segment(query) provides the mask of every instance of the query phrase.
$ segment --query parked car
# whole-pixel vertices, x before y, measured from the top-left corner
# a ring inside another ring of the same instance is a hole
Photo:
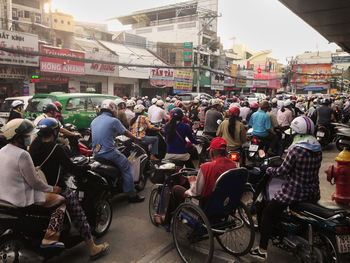
[[[28,118],[35,118],[42,113],[42,109],[44,105],[58,101],[62,104],[62,115],[64,119],[65,123],[70,123],[75,125],[78,130],[89,128],[92,121],[96,116],[96,106],[101,105],[102,101],[106,99],[117,99],[117,96],[106,95],[102,94],[80,93],[53,93],[49,94],[36,94],[29,102],[26,112],[25,116]]]
[[[21,96],[17,97],[10,97],[6,98],[4,102],[1,104],[0,105],[0,123],[5,124],[7,121],[8,120],[11,108],[11,105],[13,101],[18,100],[22,101],[24,104],[24,110],[25,110],[28,104],[28,101],[33,97],[31,96]]]
[[[262,100],[265,100],[266,99],[266,95],[262,93],[249,93],[251,94],[247,94],[246,97],[248,98],[248,102],[251,103],[255,103],[253,102],[257,103]]]
[[[187,104],[191,103],[194,99],[194,98],[198,97],[202,100],[205,99],[209,101],[209,100],[213,98],[212,96],[206,93],[200,93],[193,92],[189,93],[181,94],[178,95],[182,100],[185,104]]]

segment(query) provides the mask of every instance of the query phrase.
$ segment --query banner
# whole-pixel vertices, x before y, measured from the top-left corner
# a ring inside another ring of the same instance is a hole
[[[118,66],[110,64],[90,63],[85,63],[85,74],[88,75],[112,76],[118,77]],[[108,55],[99,53],[86,52],[85,56],[86,56],[87,59],[103,61],[110,62],[118,62],[118,57],[111,54]]]
[[[85,75],[85,63],[77,61],[69,60],[69,58],[65,59],[61,59],[42,56],[40,63],[40,70],[43,72],[61,73],[66,74]],[[41,45],[40,49],[41,53],[60,56],[65,56],[84,59],[86,53],[78,51],[73,51],[68,49],[64,49],[48,46]]]
[[[234,64],[232,64],[231,67],[231,76],[236,77],[237,77],[238,66]]]
[[[299,87],[313,86],[314,87],[321,86],[325,87],[326,85],[328,89],[329,83],[330,78],[331,80],[331,64],[309,64],[307,65],[297,65],[293,66],[293,85]]]
[[[174,85],[174,73],[173,69],[168,69],[154,68],[156,69],[151,69],[150,74],[150,82],[151,86],[173,87]]]
[[[193,42],[185,42],[183,48],[183,53],[184,61],[193,61]]]
[[[5,30],[0,30],[0,47],[14,49],[22,51],[37,52],[38,50],[38,37],[39,36],[20,32],[7,31]],[[35,67],[39,66],[39,60],[38,56],[31,56],[5,52],[6,51],[0,51],[0,64],[9,64],[25,66],[30,66]]]
[[[177,94],[185,93],[188,92],[192,91],[193,83],[193,73],[192,71],[176,70],[174,72],[174,87],[173,92]]]

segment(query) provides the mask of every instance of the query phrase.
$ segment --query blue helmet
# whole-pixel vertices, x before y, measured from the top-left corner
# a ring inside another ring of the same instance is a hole
[[[39,129],[39,131],[38,135],[41,136],[46,137],[52,135],[50,134],[54,134],[54,131],[57,130],[57,132],[60,128],[60,126],[59,121],[53,118],[46,118],[41,120],[40,120],[37,125],[37,129]]]

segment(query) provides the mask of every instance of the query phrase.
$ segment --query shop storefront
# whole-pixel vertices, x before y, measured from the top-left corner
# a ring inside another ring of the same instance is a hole
[[[39,82],[35,84],[35,91],[36,93],[47,94],[53,92],[69,92],[68,88],[69,78],[68,76],[59,75],[53,74],[44,73],[40,74]]]

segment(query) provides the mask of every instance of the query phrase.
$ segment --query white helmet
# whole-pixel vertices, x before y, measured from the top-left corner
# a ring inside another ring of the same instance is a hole
[[[135,101],[133,100],[127,100],[126,103],[126,107],[132,107],[136,105]]]
[[[287,99],[284,103],[284,107],[287,107],[291,105],[292,103],[293,102],[289,99]]]
[[[143,97],[146,99],[148,99],[148,96]]]
[[[167,97],[166,100],[166,102],[170,102],[171,99],[169,98],[171,97]]]
[[[161,107],[164,106],[164,101],[162,100],[158,100],[156,103],[156,105]]]
[[[307,135],[305,134],[311,135],[314,133],[315,127],[313,121],[309,118],[305,116],[302,116],[295,118],[292,122],[290,127],[295,133],[300,134]]]
[[[272,101],[273,104],[276,104],[277,102],[277,98],[273,98]]]
[[[117,98],[119,99],[115,99],[115,101],[114,101],[117,106],[119,106],[119,104],[124,103],[125,105],[125,101],[123,99]]]
[[[23,101],[19,100],[14,100],[11,105],[12,108],[15,108],[19,106],[23,106],[24,105]]]
[[[2,129],[4,135],[7,140],[9,140],[13,139],[16,135],[21,136],[29,136],[37,133],[39,129],[35,129],[33,123],[30,121],[26,119],[21,119],[17,118],[19,119],[14,119],[8,122]]]
[[[153,104],[157,104],[155,103],[159,100],[156,98],[152,98],[151,103]]]
[[[177,99],[174,97],[171,99],[171,102],[174,102],[172,103],[176,102]]]
[[[113,114],[113,112],[117,112],[117,107],[116,102],[111,99],[107,99],[103,101],[101,105],[100,110],[104,110],[103,109],[111,111]]]
[[[208,104],[208,100],[204,99],[203,98],[202,103],[203,106],[207,106]]]
[[[136,97],[131,97],[131,100],[136,101],[137,100]]]
[[[136,105],[134,109],[134,112],[137,113],[142,113],[145,109],[145,108],[141,103],[140,105]]]

